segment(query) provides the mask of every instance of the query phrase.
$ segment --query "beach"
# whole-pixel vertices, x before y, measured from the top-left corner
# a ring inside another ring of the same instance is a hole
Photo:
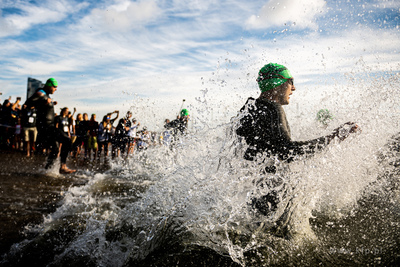
[[[43,167],[47,156],[41,155],[37,155],[27,158],[21,151],[0,151],[0,241],[0,254],[7,252],[11,245],[27,238],[24,232],[25,227],[29,225],[33,225],[41,223],[46,215],[55,211],[58,206],[63,194],[69,187],[84,184],[88,181],[87,178],[80,178],[79,175],[60,175],[57,171],[45,172]],[[88,168],[99,168],[99,166],[84,164],[80,161],[69,160],[70,167],[81,169]]]
[[[46,158],[42,154],[28,159],[20,152],[2,152],[0,157],[1,223],[1,266],[245,266],[327,266],[372,265],[393,266],[399,264],[399,208],[400,204],[398,180],[400,172],[397,166],[397,149],[400,138],[390,139],[389,146],[380,150],[383,154],[379,162],[370,156],[368,172],[357,166],[365,166],[365,157],[355,158],[356,153],[332,149],[332,164],[326,164],[324,154],[316,155],[307,166],[300,162],[292,165],[292,171],[284,178],[293,191],[279,191],[288,195],[282,200],[276,213],[269,216],[258,215],[248,203],[253,195],[258,194],[253,182],[261,177],[228,150],[220,151],[221,143],[212,150],[206,145],[209,140],[188,137],[175,147],[157,146],[138,152],[125,159],[109,159],[108,163],[68,159],[67,165],[79,171],[69,175],[58,174],[59,162],[50,172],[43,169]],[[287,234],[282,236],[274,227],[281,218],[286,218]],[[355,150],[361,147],[356,143],[350,143]],[[215,133],[213,141],[222,142]],[[353,160],[342,161],[343,157]]]

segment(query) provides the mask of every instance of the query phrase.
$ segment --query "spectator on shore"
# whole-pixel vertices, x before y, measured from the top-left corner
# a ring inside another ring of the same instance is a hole
[[[108,113],[107,116],[109,118],[109,122],[112,126],[117,118],[118,120],[119,115],[119,111],[117,110],[111,113]],[[116,116],[115,118],[111,118],[112,114],[114,114],[115,112]]]
[[[56,82],[54,79],[49,79],[44,87],[39,89],[34,93],[35,97],[32,97],[25,102],[31,106],[24,106],[21,110],[21,97],[17,98],[15,103],[11,103],[11,97],[5,100],[2,107],[0,104],[0,126],[1,130],[0,139],[0,145],[6,144],[7,148],[17,148],[22,147],[28,157],[33,155],[32,149],[49,156],[46,165],[46,169],[50,168],[54,161],[54,152],[58,151],[56,157],[61,155],[63,141],[58,132],[59,129],[54,120],[58,116],[54,111],[54,106],[58,103],[50,98],[50,95],[54,93],[57,89]],[[139,123],[134,119],[131,120],[132,112],[128,110],[122,121],[120,120],[118,131],[112,124],[119,116],[119,111],[117,110],[107,114],[99,125],[97,121],[94,113],[90,121],[87,113],[79,113],[74,121],[74,116],[76,112],[75,107],[73,113],[68,112],[67,116],[68,124],[68,133],[72,143],[70,150],[72,156],[76,158],[80,155],[82,146],[84,146],[85,152],[85,159],[91,159],[94,152],[94,160],[104,151],[104,156],[107,157],[110,146],[114,156],[123,154],[127,156],[135,151],[139,139],[138,132]],[[161,133],[145,131],[141,132],[141,149],[152,144],[161,143],[169,143],[173,136],[169,134],[173,131],[176,133],[184,133],[187,127],[188,115],[186,109],[182,109],[178,118],[171,123],[168,119],[165,126],[167,131]],[[60,169],[60,173],[67,173],[75,170],[69,170],[64,163]],[[64,114],[65,108],[63,108],[59,118],[64,118]],[[26,121],[33,119],[32,112],[36,115],[34,122]],[[52,149],[57,141],[59,149]],[[39,110],[34,104],[40,106]],[[117,115],[111,119],[112,114]],[[18,140],[19,136],[23,140]],[[17,122],[20,117],[20,123]],[[3,123],[7,126],[3,127]]]
[[[96,160],[98,149],[97,137],[98,133],[99,125],[97,121],[96,120],[96,114],[92,114],[90,120],[88,124],[88,134],[89,132],[88,141],[88,157],[90,161],[92,154],[92,150],[93,152],[94,160]]]
[[[128,111],[125,117],[126,122],[126,126],[129,127],[131,127],[131,122],[130,120],[132,116],[132,112],[130,111]]]
[[[69,132],[70,130],[71,139],[72,143],[74,143],[76,139],[75,121],[74,117],[73,117],[76,112],[76,108],[74,106],[74,111],[71,115],[71,111],[68,112]]]
[[[11,144],[10,140],[11,132],[10,128],[11,120],[11,95],[9,98],[4,101],[2,106],[1,121],[1,130],[2,142],[2,146],[6,147],[6,148],[10,147]]]
[[[31,156],[33,151],[35,151],[35,146],[37,134],[36,123],[36,111],[35,107],[31,107],[29,110],[24,104],[24,108],[22,110],[22,127],[24,135],[25,147],[26,152],[26,156],[29,157]]]
[[[100,161],[100,157],[103,150],[104,148],[104,157],[105,159],[108,155],[108,148],[110,140],[111,132],[111,128],[110,119],[109,115],[104,115],[103,119],[99,125],[98,132],[98,136],[97,140],[98,144],[98,158]]]
[[[144,126],[142,131],[139,132],[139,137],[137,145],[139,151],[147,149],[151,141],[151,137],[149,131],[148,131],[146,126]]]
[[[161,144],[168,146],[170,145],[172,141],[172,137],[171,130],[172,128],[171,123],[169,119],[165,119],[164,128],[165,128],[161,135],[160,136],[160,140]]]
[[[12,148],[17,149],[15,150],[20,150],[22,149],[21,142],[21,129],[22,131],[21,122],[21,118],[18,116],[16,125],[14,127],[15,129],[13,137],[13,143]]]
[[[129,129],[130,129],[132,125],[131,120],[132,116],[132,112],[131,111],[127,111],[127,113],[125,117],[125,121],[126,121],[125,125],[127,128],[125,140],[126,140],[126,146],[124,150],[125,152],[126,150],[126,156],[130,155],[129,154],[129,149],[131,141],[131,139],[128,134],[129,134]]]
[[[83,120],[81,123],[81,127],[83,139],[84,155],[85,159],[89,158],[88,157],[88,150],[89,130],[89,118],[87,113],[83,113]]]
[[[18,123],[18,119],[20,116],[21,111],[21,107],[20,103],[21,101],[21,97],[17,97],[16,102],[11,105],[10,115],[11,117],[11,121],[10,126],[15,127]]]
[[[67,107],[64,107],[61,111],[59,116],[55,116],[55,126],[57,130],[58,139],[61,144],[60,154],[61,162],[65,161],[64,158],[66,159],[72,147],[72,142],[70,132],[69,123],[69,119],[68,115],[69,111]]]
[[[79,113],[76,115],[75,126],[75,132],[76,138],[74,142],[73,143],[73,147],[72,149],[74,158],[77,158],[80,153],[83,143],[84,135],[86,135],[82,132],[83,128],[82,125],[83,117],[81,113]]]
[[[108,143],[107,147],[110,147],[108,146],[112,145],[112,139],[114,135],[115,131],[114,123],[119,116],[119,111],[117,110],[111,113],[108,113],[107,116],[109,118],[107,126],[108,131],[109,129],[110,134]],[[112,114],[114,114],[115,112],[116,116],[115,118],[111,118]],[[107,154],[108,156],[108,152],[107,150]]]
[[[13,139],[13,148],[19,150],[22,148],[21,143],[21,131],[22,129],[20,116],[21,118],[21,106],[20,101],[21,103],[21,97],[17,97],[16,101],[11,107],[11,113],[12,125],[10,125],[16,129],[13,131],[12,141]]]
[[[7,121],[8,122],[9,122],[11,113],[11,96],[7,99],[5,99],[2,105],[2,108],[1,121],[3,125],[8,125]]]
[[[130,126],[127,134],[128,136],[128,149],[127,153],[128,155],[132,153],[134,153],[135,146],[138,138],[137,135],[137,130],[140,125],[140,122],[136,122],[138,121],[134,118],[132,121],[131,128]]]
[[[129,129],[130,128],[126,126],[126,119],[124,118],[125,119],[120,119],[116,128],[114,136],[112,140],[112,158],[119,157],[119,156],[124,154],[126,149],[127,139],[127,133]]]
[[[33,151],[35,151],[35,145],[37,136],[36,119],[36,111],[35,107],[31,107],[28,109],[24,104],[24,107],[22,111],[22,124],[24,136],[25,148],[26,152],[26,156],[29,157],[31,156]]]

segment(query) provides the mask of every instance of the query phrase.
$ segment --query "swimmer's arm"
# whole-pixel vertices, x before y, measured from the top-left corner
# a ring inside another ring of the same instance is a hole
[[[352,122],[348,122],[340,126],[333,131],[331,135],[327,136],[327,138],[330,138],[330,141],[334,139],[334,138],[338,138],[341,141],[345,140],[350,134],[355,133],[361,133],[361,129],[356,123]]]
[[[288,158],[292,158],[296,155],[302,155],[306,154],[311,155],[318,151],[324,149],[330,142],[336,138],[340,141],[345,140],[350,134],[354,133],[361,132],[360,128],[356,123],[348,122],[335,129],[332,134],[311,140],[307,141],[291,141],[286,143],[288,148],[286,152],[290,153],[286,155]]]
[[[30,107],[34,106],[39,107],[45,105],[47,105],[51,103],[51,98],[42,92],[38,91],[30,98],[25,102],[25,105],[30,108]]]
[[[278,145],[276,145],[276,149],[280,158],[289,162],[294,160],[296,156],[303,155],[310,155],[314,154],[318,150],[320,150],[326,146],[331,140],[331,138],[321,137],[316,139],[305,141],[292,141],[290,136],[289,129],[285,127],[283,123],[283,119],[282,115],[278,114],[279,118],[279,126],[276,127],[279,131],[273,134],[279,138],[273,142]]]

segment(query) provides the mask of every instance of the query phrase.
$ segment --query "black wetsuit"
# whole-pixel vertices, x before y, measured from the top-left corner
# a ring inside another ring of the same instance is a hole
[[[245,151],[244,158],[252,161],[257,160],[266,164],[265,171],[268,173],[275,173],[279,164],[293,161],[297,155],[312,154],[318,150],[323,148],[333,139],[329,137],[321,137],[313,140],[305,141],[292,141],[290,130],[282,105],[266,99],[259,99],[249,98],[246,103],[242,108],[239,115],[240,120],[240,124],[236,131],[237,135],[244,138],[248,146],[247,150]],[[276,211],[278,202],[277,192],[272,190],[269,194],[252,200],[252,205],[265,215],[269,214],[270,211]],[[265,184],[273,183],[275,188],[280,181],[266,181]],[[269,162],[267,164],[268,159],[274,159]]]
[[[248,160],[254,160],[258,155],[262,156],[265,152],[266,157],[277,157],[280,161],[290,162],[294,160],[295,156],[306,154],[312,154],[316,151],[325,147],[330,142],[331,138],[323,137],[307,141],[292,141],[289,127],[284,110],[280,104],[264,99],[257,99],[249,98],[240,111],[243,116],[240,120],[240,125],[236,130],[237,135],[244,137],[249,146],[246,151],[244,158]]]
[[[168,129],[173,129],[172,132],[172,133],[175,137],[178,133],[183,134],[185,134],[187,129],[187,120],[180,118],[181,119],[176,119],[166,124],[164,127]]]
[[[42,141],[44,146],[50,149],[50,151],[46,167],[47,168],[51,167],[59,152],[59,135],[58,131],[55,126],[55,118],[53,101],[51,100],[48,104],[48,99],[50,98],[47,94],[43,89],[38,89],[25,103],[28,109],[35,107],[37,111],[37,116],[36,125],[38,132],[38,136]],[[64,157],[61,162],[64,163]]]

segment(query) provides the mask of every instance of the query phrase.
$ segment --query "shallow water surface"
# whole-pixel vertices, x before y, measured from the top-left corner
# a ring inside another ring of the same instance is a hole
[[[106,167],[97,164],[81,165],[73,163],[81,171],[69,176],[47,173],[38,167],[45,158],[28,160],[12,155],[8,161],[2,156],[1,187],[2,223],[7,226],[2,231],[2,266],[25,266],[33,262],[38,266],[189,266],[337,266],[372,265],[393,266],[400,264],[400,196],[399,183],[400,141],[396,113],[396,104],[387,97],[398,90],[390,79],[390,87],[381,79],[381,94],[371,94],[366,83],[352,105],[361,107],[355,112],[337,105],[340,101],[331,100],[338,119],[349,120],[350,116],[361,125],[363,132],[350,137],[342,143],[334,142],[323,151],[307,158],[300,158],[275,175],[261,173],[260,166],[242,159],[243,150],[230,130],[234,121],[214,127],[199,127],[171,147],[157,146],[135,154],[126,160],[109,161]],[[311,123],[307,125],[306,113],[293,120],[293,109],[286,112],[296,139],[302,140],[326,134],[333,128],[322,129]],[[253,209],[250,204],[253,198],[265,195],[275,189],[280,200],[275,212],[264,215]],[[385,106],[385,112],[375,108],[377,104]],[[274,180],[281,182],[260,186]]]

